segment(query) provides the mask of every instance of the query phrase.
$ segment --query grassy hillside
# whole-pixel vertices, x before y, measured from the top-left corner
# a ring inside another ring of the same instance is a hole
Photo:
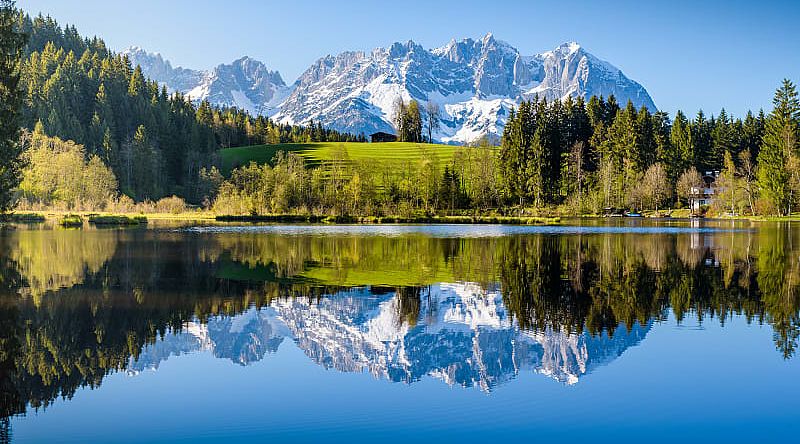
[[[319,142],[317,143],[260,145],[224,149],[220,151],[223,173],[227,175],[232,169],[246,164],[252,161],[261,164],[271,161],[278,151],[294,152],[304,157],[309,164],[317,165],[344,157],[352,161],[367,160],[379,161],[383,163],[394,164],[399,168],[409,161],[419,161],[427,150],[443,164],[451,161],[455,152],[462,147],[447,145],[408,143],[403,142],[381,143],[365,143]]]

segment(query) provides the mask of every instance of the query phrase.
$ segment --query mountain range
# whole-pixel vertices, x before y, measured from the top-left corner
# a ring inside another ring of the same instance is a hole
[[[174,67],[159,55],[134,46],[124,51],[133,63],[141,65],[145,75],[167,86],[169,90],[182,92],[195,101],[206,100],[220,106],[235,106],[255,114],[267,115],[283,123],[306,124],[313,120],[331,128],[352,133],[392,132],[393,107],[398,98],[426,103],[432,101],[439,105],[441,126],[434,134],[434,139],[446,143],[469,143],[483,136],[500,136],[510,111],[521,101],[538,97],[550,100],[583,97],[614,95],[622,105],[631,100],[635,106],[656,110],[655,104],[643,86],[625,76],[621,70],[591,54],[575,42],[565,43],[552,50],[529,56],[522,55],[517,49],[489,33],[479,39],[452,40],[444,46],[429,50],[412,41],[397,43],[368,52],[350,51],[317,59],[292,85],[286,85],[278,71],[271,71],[261,62],[245,57],[228,64],[221,64],[209,72]]]

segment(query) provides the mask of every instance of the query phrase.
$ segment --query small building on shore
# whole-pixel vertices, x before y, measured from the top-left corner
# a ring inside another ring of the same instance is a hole
[[[720,173],[719,171],[707,171],[702,175],[703,185],[700,187],[692,187],[690,191],[689,202],[690,200],[690,208],[693,214],[698,214],[702,212],[703,207],[712,205],[719,191],[715,185]]]
[[[370,135],[371,143],[392,142],[397,142],[397,137],[396,135],[384,132],[377,132]]]

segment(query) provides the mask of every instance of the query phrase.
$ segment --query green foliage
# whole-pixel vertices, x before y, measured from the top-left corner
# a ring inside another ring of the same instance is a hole
[[[679,175],[694,165],[694,147],[692,143],[691,128],[686,116],[680,111],[677,111],[670,133],[671,148],[665,157],[668,167],[668,174],[673,180],[677,179]]]
[[[112,171],[95,155],[91,155],[87,161],[87,154],[83,147],[72,142],[46,136],[37,129],[30,137],[30,148],[24,153],[25,167],[22,171],[22,180],[19,187],[23,198],[28,205],[54,207],[69,209],[102,209],[108,201],[117,195],[117,181]]]
[[[790,160],[798,155],[798,136],[800,129],[800,103],[794,84],[788,80],[784,80],[782,85],[776,92],[773,100],[774,108],[766,122],[765,132],[763,138],[763,143],[758,155],[758,181],[764,196],[780,215],[786,215],[790,213],[793,202],[797,197],[793,192],[790,181],[793,172],[789,168]]]
[[[20,27],[31,36],[22,65],[22,83],[25,94],[22,126],[32,129],[40,121],[44,133],[85,146],[87,156],[96,156],[110,167],[119,179],[122,191],[138,200],[159,198],[172,192],[196,198],[198,174],[202,167],[212,167],[217,146],[213,129],[197,120],[194,107],[179,94],[170,96],[153,81],[147,80],[138,67],[132,69],[127,58],[110,52],[101,40],[81,40],[74,28],[61,29],[52,19],[22,15]]]
[[[736,166],[733,160],[733,154],[729,151],[725,151],[723,164],[724,166],[716,183],[718,191],[714,204],[717,209],[728,213],[737,215],[744,213],[744,209],[748,206],[747,189],[746,179],[742,173]]]
[[[63,227],[70,228],[83,227],[83,218],[79,215],[71,214],[67,214],[69,215],[65,215],[59,219],[58,224]]]
[[[18,28],[16,19],[18,15],[13,1],[5,0],[0,0],[0,213],[4,213],[13,207],[14,200],[13,190],[19,182],[20,158],[22,147],[18,140],[19,128],[19,116],[23,95],[20,89],[20,62],[25,38]]]

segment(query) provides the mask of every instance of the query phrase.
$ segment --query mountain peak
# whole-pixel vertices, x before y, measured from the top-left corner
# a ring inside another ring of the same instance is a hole
[[[425,51],[423,47],[410,39],[403,43],[399,42],[393,43],[389,49],[389,56],[393,58],[403,58],[413,53]]]
[[[263,63],[246,55],[245,55],[236,60],[232,63],[237,64],[248,64],[252,63],[257,64],[263,64]]]
[[[571,41],[560,44],[555,50],[555,51],[566,55],[576,53],[582,49],[581,45],[574,41]]]

